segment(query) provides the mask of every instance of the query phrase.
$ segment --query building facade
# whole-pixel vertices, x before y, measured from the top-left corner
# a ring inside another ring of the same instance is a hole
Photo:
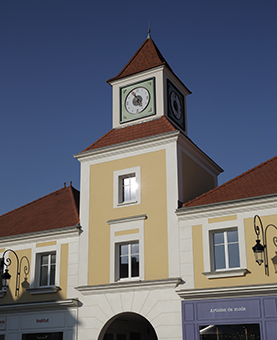
[[[3,285],[4,281],[1,282],[0,299],[0,339],[13,340],[23,339],[27,340],[46,339],[50,340],[77,339],[77,315],[78,303],[74,288],[77,282],[78,261],[79,215],[79,192],[70,185],[26,205],[0,216],[1,250],[1,273],[8,271],[11,276],[8,288]]]
[[[178,293],[182,299],[183,317],[183,329],[184,339],[275,339],[277,330],[277,312],[276,257],[274,239],[277,234],[277,194],[277,156],[269,160],[215,189],[187,203],[178,211],[180,238],[180,246],[183,245],[185,252],[180,252],[180,257],[189,257],[194,277],[193,282],[186,282],[183,286],[179,286]],[[266,245],[267,252],[260,266],[255,261],[253,250],[257,237],[262,245]],[[257,227],[258,237],[255,231],[254,222]],[[181,276],[185,277],[186,267]]]
[[[149,35],[131,59],[117,76],[108,80],[113,92],[113,128],[97,141],[75,156],[81,166],[80,193],[70,185],[0,217],[2,288],[0,292],[0,340],[75,340],[79,339],[104,340],[166,340],[273,339],[277,329],[277,302],[274,261],[274,245],[268,243],[265,252],[269,260],[265,271],[255,263],[252,248],[257,238],[253,226],[253,217],[257,214],[256,222],[261,232],[261,223],[266,227],[268,240],[273,238],[277,217],[277,158],[272,159],[218,187],[216,178],[223,170],[188,137],[186,98],[191,92],[175,74]],[[11,278],[7,289],[4,279],[8,268]],[[260,243],[265,244],[260,232]],[[15,268],[18,259],[19,271]]]

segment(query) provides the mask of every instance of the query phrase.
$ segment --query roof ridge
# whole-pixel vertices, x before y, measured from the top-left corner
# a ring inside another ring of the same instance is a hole
[[[37,198],[37,199],[27,203],[23,205],[8,212],[1,215],[0,214],[0,218],[4,216],[7,216],[9,214],[14,213],[14,212],[19,210],[27,206],[34,204],[34,203],[46,198],[47,197],[57,194],[59,192],[64,191],[62,190],[69,188],[65,186],[62,187],[62,188],[55,191],[44,196]]]
[[[188,205],[192,202],[196,202],[204,197],[205,197],[212,192],[216,192],[222,188],[223,188],[244,177],[252,172],[253,172],[269,163],[275,159],[277,159],[277,156],[275,156],[270,159],[261,163],[260,164],[255,166],[255,167],[248,170],[239,175],[217,187],[212,189],[205,193],[183,204],[184,207]]]

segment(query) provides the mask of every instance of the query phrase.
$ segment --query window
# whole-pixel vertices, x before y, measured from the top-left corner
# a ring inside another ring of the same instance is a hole
[[[212,233],[213,257],[214,262],[213,265],[215,270],[238,268],[240,267],[239,250],[238,232],[235,228],[230,230],[217,232]]]
[[[133,201],[136,201],[136,192],[138,187],[135,173],[131,173],[133,174],[124,175],[119,177],[119,202],[121,203]]]
[[[48,254],[42,254],[40,257],[40,269],[39,282],[39,286],[50,286],[55,285],[55,281],[56,263],[56,253],[50,253]]]
[[[119,248],[119,279],[138,277],[139,277],[139,244],[137,241],[136,243],[122,244],[118,246]]]
[[[116,219],[107,221],[110,227],[110,283],[114,282],[125,281],[129,280],[133,281],[140,280],[144,280],[144,222],[148,217],[145,215],[138,215],[134,216],[126,217],[120,219]]]
[[[135,167],[133,168],[126,169],[115,171],[113,172],[114,178],[114,183],[113,187],[114,191],[114,197],[113,204],[114,208],[117,208],[128,205],[140,204],[140,167]]]

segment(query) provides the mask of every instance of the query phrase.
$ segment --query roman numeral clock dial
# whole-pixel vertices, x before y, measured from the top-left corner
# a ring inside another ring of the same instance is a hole
[[[144,81],[129,85],[120,89],[120,97],[121,95],[120,104],[120,122],[122,123],[130,121],[144,117],[156,114],[155,109],[155,78],[151,78]]]

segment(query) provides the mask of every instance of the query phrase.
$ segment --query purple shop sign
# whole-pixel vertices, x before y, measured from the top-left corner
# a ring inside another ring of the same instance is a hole
[[[196,307],[197,319],[202,321],[203,320],[210,320],[212,319],[217,320],[236,319],[257,318],[261,317],[260,309],[261,311],[260,300],[258,299],[253,299],[249,300],[241,299],[233,300],[235,299],[229,300],[221,300],[205,302],[197,302]]]

